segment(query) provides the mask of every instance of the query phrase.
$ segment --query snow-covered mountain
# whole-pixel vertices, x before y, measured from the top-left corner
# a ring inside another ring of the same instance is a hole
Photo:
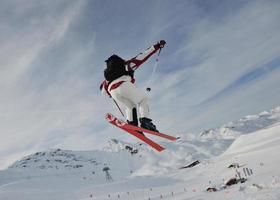
[[[280,185],[279,181],[280,173],[277,164],[280,160],[280,106],[270,111],[248,116],[215,129],[204,131],[199,135],[189,134],[181,137],[177,142],[167,142],[163,140],[158,140],[167,149],[159,154],[152,150],[144,144],[138,143],[133,144],[113,139],[101,150],[89,151],[77,151],[54,149],[42,152],[38,152],[23,158],[13,164],[7,169],[0,172],[0,199],[10,200],[15,199],[26,199],[30,200],[37,199],[59,200],[68,199],[177,199],[224,199],[225,195],[229,199],[280,199],[279,191]],[[226,181],[238,175],[248,179],[244,184],[239,183],[229,188],[224,187]],[[216,189],[220,192],[212,193],[205,192],[208,187]],[[193,168],[186,167],[197,160],[201,162]],[[233,162],[240,168],[232,169],[227,168]]]
[[[200,135],[202,137],[200,138],[209,139],[235,139],[241,135],[241,134],[245,134],[253,132],[270,126],[280,121],[280,106],[269,111],[265,111],[255,115],[249,115],[240,119],[239,120],[228,123],[220,127],[203,131]]]

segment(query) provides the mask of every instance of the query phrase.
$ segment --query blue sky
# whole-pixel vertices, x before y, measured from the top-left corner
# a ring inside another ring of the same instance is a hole
[[[155,62],[155,56],[146,62],[136,73],[137,85],[144,88],[148,86],[152,88],[150,95],[151,115],[159,129],[169,133],[179,134],[198,133],[202,130],[218,126],[246,115],[269,109],[279,105],[280,95],[280,23],[280,2],[271,0],[232,1],[228,0],[166,0],[154,1],[142,0],[138,1],[124,0],[117,1],[101,0],[64,0],[52,1],[18,0],[1,0],[0,5],[0,92],[0,168],[4,168],[13,161],[26,154],[51,148],[61,148],[79,150],[102,148],[111,137],[129,141],[135,140],[111,126],[104,119],[105,113],[110,112],[119,115],[112,101],[99,93],[99,85],[103,78],[104,60],[115,53],[126,59],[131,58],[159,40],[165,39],[168,43],[161,53],[155,76],[150,80]]]

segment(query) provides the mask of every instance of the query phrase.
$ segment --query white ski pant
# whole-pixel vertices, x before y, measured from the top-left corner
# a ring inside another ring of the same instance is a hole
[[[138,111],[141,119],[143,117],[149,118],[149,113],[148,98],[145,92],[145,91],[142,90],[138,88],[136,88],[134,84],[130,82],[123,82],[120,86],[110,91],[110,93],[112,97],[118,104],[122,104],[126,109],[126,116],[127,120],[132,121],[133,121],[133,117],[132,110],[134,108],[138,109]]]

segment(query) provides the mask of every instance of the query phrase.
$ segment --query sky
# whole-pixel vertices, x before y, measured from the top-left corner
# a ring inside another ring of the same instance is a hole
[[[210,128],[214,128],[228,122],[278,106],[280,101],[280,1],[274,0],[156,0],[121,0],[117,1],[103,0],[58,0],[54,1],[28,0],[1,0],[0,5],[0,99],[0,169],[3,169],[24,155],[53,148],[77,150],[90,150],[103,148],[111,138],[135,142],[136,140],[107,123],[103,116],[108,112],[121,116],[111,99],[100,94],[99,86],[103,79],[104,61],[113,54],[117,54],[125,59],[130,59],[162,39],[166,40],[167,44],[161,52],[158,64],[154,55],[136,71],[136,85],[141,88],[152,87],[149,97],[151,117],[159,130],[175,135],[180,134],[197,133]]]

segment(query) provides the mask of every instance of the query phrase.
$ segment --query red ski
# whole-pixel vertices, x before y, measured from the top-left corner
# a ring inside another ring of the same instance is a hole
[[[170,140],[175,141],[177,138],[165,134],[152,131],[135,126],[129,124],[119,119],[112,115],[113,114],[108,113],[106,116],[107,121],[116,126],[124,130],[125,131],[141,140],[153,148],[160,152],[165,149],[165,148],[156,143],[150,139],[139,133],[138,131],[148,133],[154,135]]]
[[[131,130],[134,130],[143,132],[153,135],[161,137],[172,141],[176,141],[178,139],[174,137],[169,135],[158,132],[153,131],[139,127],[133,125],[127,124],[126,127]]]

